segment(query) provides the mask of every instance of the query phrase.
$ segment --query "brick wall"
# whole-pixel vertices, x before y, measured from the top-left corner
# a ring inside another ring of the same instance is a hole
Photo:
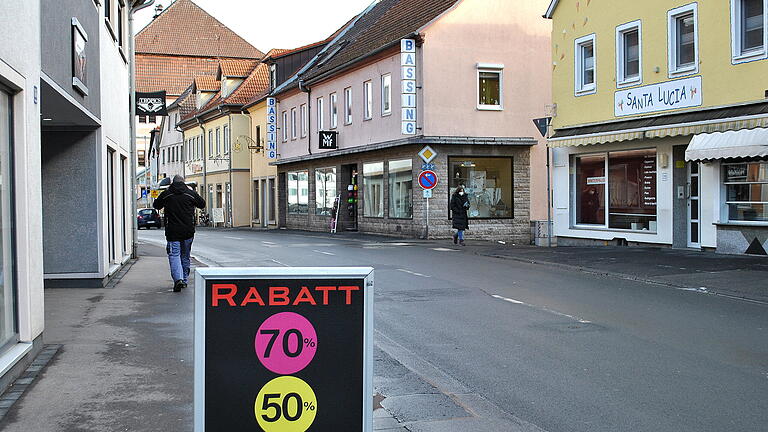
[[[278,166],[280,174],[298,170],[309,170],[309,214],[303,215],[282,213],[282,209],[286,208],[286,184],[281,181],[279,190],[281,214],[285,214],[285,228],[318,231],[330,231],[330,217],[315,214],[315,169],[335,166],[337,170],[337,193],[342,194],[341,216],[346,216],[347,179],[342,176],[342,165],[357,164],[359,187],[358,226],[359,232],[374,233],[409,238],[423,238],[425,234],[425,222],[426,202],[416,179],[421,171],[422,161],[417,155],[421,145],[410,145],[339,157],[332,157]],[[501,156],[513,158],[513,199],[514,217],[510,219],[470,220],[470,228],[467,232],[467,239],[501,240],[519,244],[531,243],[530,212],[530,173],[529,146],[498,146],[471,144],[467,145],[431,145],[439,155],[433,162],[440,180],[429,203],[429,239],[449,239],[452,233],[451,222],[448,218],[449,186],[448,157],[486,157]],[[413,174],[413,219],[388,219],[389,201],[389,188],[386,181],[388,174],[386,161],[399,160],[412,158]],[[362,167],[364,163],[385,161],[384,218],[363,217],[365,197],[363,189]],[[347,226],[343,217],[340,217],[339,232]]]

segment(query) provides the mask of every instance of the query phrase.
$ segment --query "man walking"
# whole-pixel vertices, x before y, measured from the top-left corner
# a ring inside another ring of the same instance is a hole
[[[182,288],[186,288],[190,269],[190,256],[195,230],[195,222],[194,211],[195,207],[202,209],[206,206],[205,200],[196,192],[185,184],[183,175],[175,175],[171,184],[168,189],[162,192],[154,202],[153,207],[158,210],[165,209],[165,232],[167,243],[166,251],[168,255],[171,275],[174,281],[173,292],[180,292]]]

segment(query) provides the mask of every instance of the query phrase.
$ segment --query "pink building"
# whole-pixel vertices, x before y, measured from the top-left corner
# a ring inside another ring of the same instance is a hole
[[[295,76],[272,92],[277,98],[277,138],[281,224],[287,228],[329,230],[335,202],[340,199],[338,229],[416,237],[426,235],[427,202],[417,179],[423,168],[432,168],[440,178],[429,200],[429,237],[448,237],[451,225],[448,202],[456,187],[464,184],[470,197],[470,231],[472,237],[527,243],[531,240],[531,221],[546,219],[546,147],[531,119],[542,117],[550,100],[549,23],[539,15],[547,0],[438,0],[427,2],[384,0],[373,4],[339,31],[330,43]],[[417,154],[428,145],[436,156],[427,167]]]

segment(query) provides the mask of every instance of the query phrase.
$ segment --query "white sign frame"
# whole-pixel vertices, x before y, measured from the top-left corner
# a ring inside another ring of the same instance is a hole
[[[614,101],[614,117],[623,117],[683,109],[702,106],[703,102],[702,76],[695,76],[649,85],[619,90],[615,92]]]
[[[224,279],[349,279],[363,279],[364,290],[363,337],[363,389],[362,393],[363,415],[361,432],[373,432],[373,333],[374,269],[370,267],[208,267],[195,269],[194,310],[194,399],[193,406],[194,432],[205,432],[205,323],[206,281]]]
[[[401,50],[401,99],[402,103],[401,118],[401,133],[404,135],[416,135],[418,127],[417,124],[418,112],[417,114],[416,91],[418,84],[416,80],[418,60],[417,62],[416,41],[413,39],[402,39],[400,44]]]

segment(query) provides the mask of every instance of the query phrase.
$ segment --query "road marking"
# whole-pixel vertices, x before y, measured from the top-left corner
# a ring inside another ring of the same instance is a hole
[[[290,267],[290,265],[288,265],[274,259],[269,259],[269,261],[273,262],[279,265],[285,266],[286,267]]]
[[[240,237],[224,236],[225,238],[237,240],[243,240],[245,239]]]
[[[430,248],[435,251],[446,252],[452,252],[457,251],[456,249],[444,248]]]
[[[428,278],[432,277],[430,276],[415,272],[405,269],[398,269],[396,270],[402,272],[416,276]]]
[[[277,243],[266,241],[264,241],[260,242],[266,245],[276,245]]]
[[[330,252],[323,251],[317,250],[313,250],[313,252],[314,252],[327,255],[334,256],[335,256],[335,254]]]
[[[571,319],[583,324],[591,323],[591,321],[586,320],[570,315],[553,310],[548,308],[530,304],[517,300],[497,295],[490,295],[494,298],[502,300],[510,303],[522,305],[535,309]]]

